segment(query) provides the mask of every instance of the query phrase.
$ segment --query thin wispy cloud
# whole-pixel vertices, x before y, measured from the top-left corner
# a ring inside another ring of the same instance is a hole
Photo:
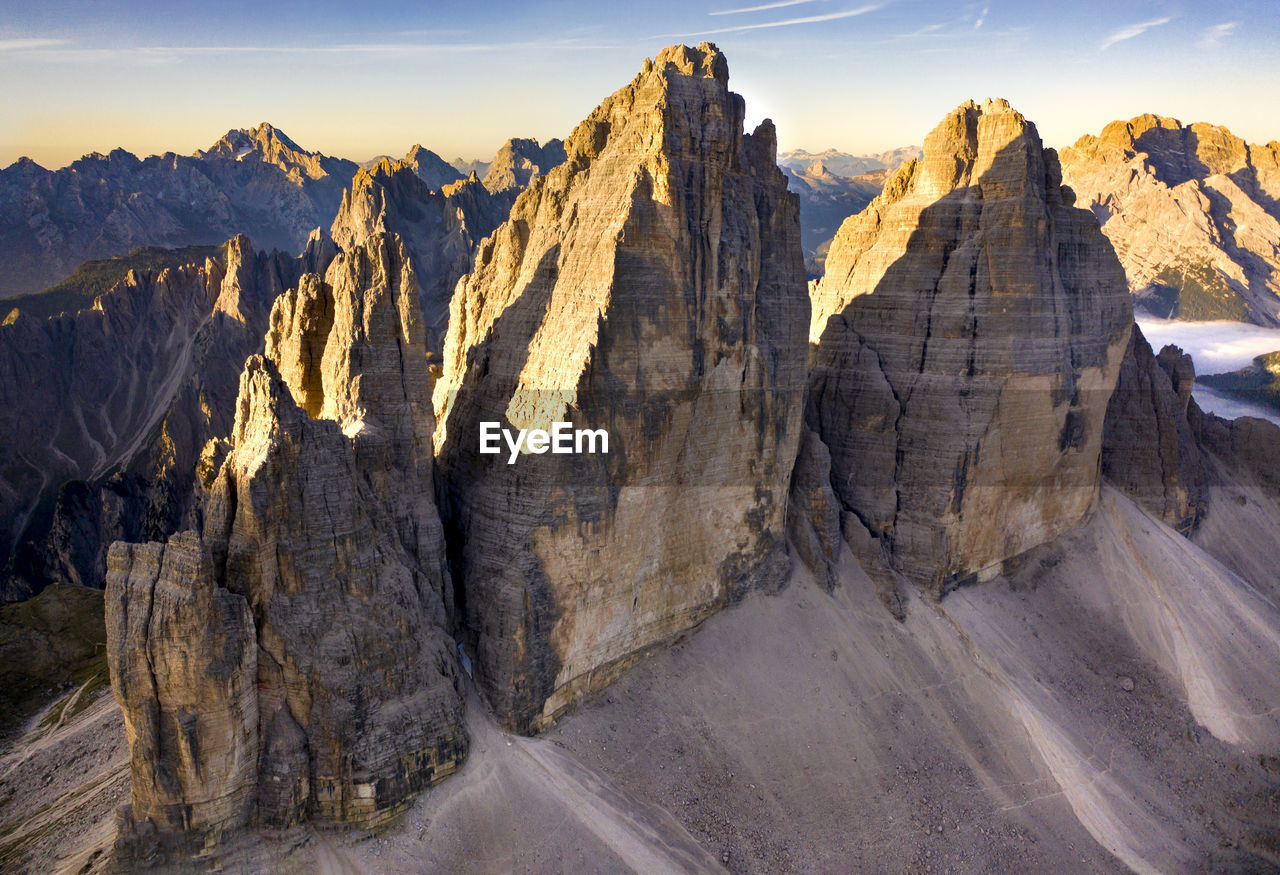
[[[1211,49],[1218,48],[1226,38],[1234,32],[1239,25],[1240,21],[1231,21],[1208,27],[1197,45],[1203,49]]]
[[[883,8],[886,4],[877,3],[843,11],[753,24],[747,24],[688,33],[671,33],[658,35],[652,38],[661,38],[712,35],[721,33],[740,32],[761,29],[784,27],[844,19],[866,14]]]
[[[894,38],[899,40],[910,39],[937,33],[941,31],[946,26],[942,23],[937,23],[925,26],[909,33],[896,35]]]
[[[1111,33],[1100,45],[1100,50],[1104,51],[1118,43],[1140,36],[1152,28],[1164,25],[1171,21],[1172,17],[1162,17],[1144,22],[1131,25],[1121,28]]]
[[[980,29],[983,25],[990,10],[989,7],[984,7],[976,20],[973,28],[975,31]]]
[[[0,52],[7,51],[18,51],[48,48],[67,44],[68,40],[62,39],[40,38],[18,38],[0,40]]]
[[[757,12],[801,5],[816,2],[823,2],[823,0],[776,0],[778,1],[748,7],[708,12],[708,14],[714,16],[732,15]]]

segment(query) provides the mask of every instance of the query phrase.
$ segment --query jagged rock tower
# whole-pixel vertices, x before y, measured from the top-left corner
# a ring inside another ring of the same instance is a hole
[[[904,165],[865,211],[845,221],[830,248],[825,275],[814,290],[810,339],[815,345],[806,422],[830,451],[830,458],[802,459],[802,470],[824,469],[829,478],[828,513],[811,512],[825,494],[810,487],[800,492],[821,532],[817,545],[832,543],[833,518],[859,553],[901,572],[936,595],[955,584],[996,573],[1002,561],[1076,527],[1096,505],[1102,424],[1133,321],[1124,273],[1092,214],[1074,207],[1071,190],[1062,186],[1056,154],[1042,145],[1034,126],[1002,100],[957,107],[926,139],[922,158]]]
[[[125,838],[176,837],[200,841],[250,821],[285,826],[302,819],[375,825],[401,810],[416,792],[451,773],[467,751],[453,644],[448,634],[452,589],[444,563],[442,530],[432,496],[432,415],[417,286],[404,246],[394,235],[376,234],[281,296],[271,312],[265,356],[251,356],[242,375],[232,436],[204,507],[203,532],[177,534],[166,544],[112,545],[106,586],[108,653],[116,695],[124,711],[132,757],[132,800]]]
[[[350,190],[346,190],[331,229],[334,240],[343,250],[356,247],[377,233],[394,233],[400,237],[411,256],[421,298],[427,349],[439,354],[447,326],[450,298],[459,279],[471,269],[473,252],[478,242],[504,221],[517,194],[516,188],[498,195],[491,194],[477,179],[467,179],[444,185],[438,192],[431,189],[409,162],[384,159],[372,168],[360,170],[353,178]]]
[[[669,639],[752,587],[780,585],[787,573],[784,522],[787,488],[800,430],[808,312],[796,201],[775,163],[775,135],[770,121],[744,135],[744,101],[728,90],[727,61],[714,45],[666,48],[628,85],[604,101],[566,140],[567,162],[536,178],[516,202],[509,220],[481,246],[475,268],[453,295],[442,377],[435,387],[437,451],[443,474],[442,509],[460,547],[453,566],[465,596],[460,606],[482,686],[507,724],[525,732],[546,725],[580,693],[606,684],[645,648]],[[524,455],[514,462],[477,452],[481,421],[499,421],[505,428],[549,428],[555,420],[609,432],[608,455]]]

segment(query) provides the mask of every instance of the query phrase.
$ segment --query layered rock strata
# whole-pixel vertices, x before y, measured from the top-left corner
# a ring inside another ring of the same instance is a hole
[[[672,637],[752,588],[778,586],[786,575],[784,519],[789,478],[799,438],[808,312],[795,197],[776,168],[773,124],[743,134],[744,101],[728,90],[727,61],[713,45],[667,48],[577,127],[565,144],[568,161],[536,179],[516,201],[510,219],[480,246],[476,266],[453,297],[441,380],[436,384],[437,450],[443,476],[442,509],[459,549],[452,568],[461,579],[463,628],[484,690],[506,725],[525,732],[545,726],[581,692],[603,686],[644,649]],[[479,453],[479,426],[487,420],[511,429],[550,428],[555,421],[608,432],[608,454],[523,454],[516,459]]]
[[[398,813],[417,792],[453,772],[467,749],[449,621],[452,589],[445,566],[442,530],[432,497],[431,412],[426,376],[426,353],[415,279],[406,249],[395,236],[376,235],[359,248],[338,255],[323,277],[311,273],[278,300],[271,314],[265,356],[250,356],[241,378],[231,439],[204,506],[202,533],[177,534],[165,545],[113,545],[107,583],[108,641],[115,692],[125,712],[133,758],[131,811],[126,814],[126,844],[181,834],[186,842],[209,840],[252,819],[283,827],[301,821],[374,825]]]
[[[405,162],[384,160],[354,176],[350,190],[345,192],[331,230],[334,240],[344,249],[356,246],[378,233],[395,233],[406,243],[418,278],[429,350],[439,354],[447,327],[449,300],[459,279],[471,269],[474,248],[506,218],[520,188],[513,186],[494,195],[474,177],[445,185],[437,191],[424,181],[415,166]]]
[[[1093,210],[1123,263],[1135,300],[1157,315],[1196,320],[1233,319],[1268,325],[1280,325],[1280,143],[1249,144],[1223,127],[1202,123],[1184,125],[1175,119],[1148,114],[1108,124],[1098,136],[1087,135],[1062,153],[1063,178],[1076,192],[1081,204]]]
[[[1081,524],[1096,503],[1103,418],[1126,346],[1132,314],[1123,271],[1091,213],[1072,207],[1072,193],[1061,185],[1056,155],[1043,147],[1034,126],[1002,100],[963,104],[926,138],[922,159],[904,164],[865,211],[845,222],[830,248],[825,275],[813,291],[812,364],[806,421],[830,451],[831,484],[844,524],[865,558],[884,563],[937,595],[958,583],[991,575],[1007,559]]]

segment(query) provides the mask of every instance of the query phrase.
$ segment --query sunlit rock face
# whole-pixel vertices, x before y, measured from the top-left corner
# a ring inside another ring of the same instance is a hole
[[[212,836],[255,819],[282,827],[301,821],[378,825],[403,809],[418,791],[454,772],[467,750],[453,643],[448,633],[452,588],[445,565],[442,530],[433,500],[432,420],[418,291],[406,249],[398,238],[381,233],[335,259],[324,276],[309,274],[278,300],[270,316],[265,356],[251,356],[241,376],[233,428],[203,510],[203,532],[176,534],[166,545],[114,545],[106,587],[113,686],[130,728],[133,800],[126,838],[144,845],[150,835]],[[134,620],[153,615],[164,622]]]
[[[476,266],[453,296],[441,378],[435,387],[436,447],[443,477],[441,510],[458,548],[452,564],[465,595],[460,607],[481,684],[505,723],[522,731],[545,726],[581,692],[604,685],[648,646],[667,640],[752,588],[780,584],[786,569],[784,516],[789,478],[799,437],[808,315],[796,201],[776,165],[772,123],[743,134],[743,99],[728,90],[727,61],[713,45],[667,48],[580,124],[566,142],[567,161],[534,181],[516,202],[510,218],[479,249]],[[478,453],[479,424],[487,420],[512,428],[549,428],[555,420],[609,432],[609,454],[498,456]]]
[[[474,178],[451,182],[434,191],[411,161],[382,160],[372,167],[360,170],[354,177],[349,191],[345,191],[331,230],[335,242],[346,250],[360,245],[377,233],[394,233],[402,239],[410,255],[419,287],[428,349],[438,354],[446,331],[450,297],[459,279],[471,269],[474,250],[480,241],[504,221],[520,188],[516,186],[493,194]]]
[[[1056,155],[1043,147],[1034,126],[1002,100],[957,107],[926,139],[922,158],[904,165],[864,212],[845,221],[831,247],[824,276],[814,289],[810,337],[813,353],[807,422],[830,450],[830,477],[847,535],[863,556],[884,563],[937,595],[957,583],[995,573],[1003,561],[1079,525],[1096,505],[1102,421],[1130,331],[1132,313],[1123,271],[1091,213],[1073,207],[1070,190],[1062,188]]]
[[[1118,253],[1137,303],[1159,315],[1195,320],[1230,319],[1280,326],[1280,143],[1250,144],[1220,126],[1202,123],[1184,125],[1175,119],[1147,114],[1107,125],[1098,136],[1087,135],[1062,152],[1063,178],[1076,192],[1080,205],[1092,209]]]

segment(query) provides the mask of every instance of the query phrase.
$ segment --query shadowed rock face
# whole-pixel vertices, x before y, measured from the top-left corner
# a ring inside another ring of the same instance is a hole
[[[167,545],[114,545],[108,579],[108,640],[116,694],[126,712],[133,755],[132,841],[181,832],[191,839],[237,827],[254,814],[263,823],[286,826],[300,820],[377,825],[404,808],[417,792],[453,772],[467,749],[452,641],[447,632],[452,590],[445,567],[442,530],[432,497],[431,413],[417,284],[404,246],[396,237],[380,234],[336,258],[323,277],[311,273],[278,300],[270,318],[266,357],[251,356],[242,375],[229,447],[204,506],[204,532],[175,535]],[[190,753],[163,743],[175,726],[190,740]],[[150,614],[165,618],[163,626],[132,621]],[[221,615],[188,603],[223,605]],[[224,751],[228,736],[237,740],[233,753]],[[204,702],[204,710],[192,714],[190,702]],[[171,812],[191,811],[181,824]],[[217,757],[236,759],[233,770]]]
[[[546,725],[581,692],[607,683],[644,648],[668,639],[754,586],[775,585],[785,577],[785,497],[799,435],[808,313],[795,198],[774,163],[775,143],[771,122],[745,136],[743,99],[727,90],[727,63],[714,45],[666,48],[632,82],[602,103],[566,140],[567,161],[536,180],[517,200],[510,219],[480,246],[475,269],[453,295],[442,377],[435,387],[436,445],[443,475],[442,509],[457,549],[452,565],[466,596],[460,607],[483,689],[506,724],[526,732]],[[609,432],[609,455],[523,455],[514,463],[477,452],[482,420],[513,428],[549,428],[555,420]]]
[[[332,242],[316,233],[301,257],[256,252],[246,237],[236,237],[204,264],[130,275],[85,310],[48,319],[23,316],[0,328],[0,555],[4,560],[0,600],[26,598],[54,579],[100,587],[104,578],[107,546],[113,539],[163,538],[187,524],[197,486],[192,475],[207,440],[230,432],[238,381],[245,357],[260,350],[271,303],[306,270],[324,270],[333,254]]]
[[[886,563],[936,594],[961,581],[996,573],[1002,561],[1080,525],[1096,503],[1103,417],[1133,320],[1123,272],[1091,214],[1073,207],[1070,191],[1061,187],[1056,155],[1043,147],[1034,127],[1003,101],[961,105],[927,137],[922,158],[904,165],[863,213],[846,221],[831,246],[826,274],[813,291],[812,364],[807,423],[830,449],[831,486],[844,514],[844,527],[863,555]]]
[[[1175,119],[1148,114],[1106,125],[1099,136],[1086,135],[1062,153],[1063,178],[1076,192],[1080,202],[1096,214],[1125,268],[1135,300],[1158,315],[1189,319],[1233,319],[1267,325],[1280,323],[1280,143],[1249,144],[1223,127],[1200,123],[1185,126]]]
[[[358,167],[352,162],[306,151],[266,123],[254,129],[231,131],[208,150],[182,157],[171,152],[141,159],[119,148],[106,155],[93,153],[55,172],[23,160],[0,171],[0,265],[0,297],[38,291],[58,282],[86,260],[122,255],[142,245],[171,246],[214,243],[245,233],[262,246],[296,252],[303,248],[312,229],[331,223],[344,188]]]
[[[1156,355],[1136,325],[1106,415],[1102,457],[1102,476],[1185,536],[1192,537],[1212,510],[1214,501],[1229,493],[1239,495],[1239,486],[1254,485],[1275,496],[1280,490],[1280,426],[1246,416],[1231,421],[1202,411],[1192,396],[1196,375],[1192,358],[1176,346],[1167,345]],[[1219,559],[1234,567],[1233,559],[1206,545]]]
[[[1191,397],[1195,376],[1191,357],[1168,345],[1156,356],[1136,324],[1119,374],[1117,386],[1107,410],[1101,463],[1103,476],[1184,535],[1190,535],[1208,508],[1210,467],[1191,420],[1202,416]]]
[[[345,193],[331,230],[335,241],[344,249],[355,247],[377,233],[399,234],[410,254],[419,283],[428,350],[439,353],[447,327],[449,300],[459,279],[471,269],[474,250],[478,243],[505,220],[520,189],[513,181],[512,187],[493,193],[474,178],[447,184],[435,192],[410,162],[383,160],[368,170],[362,170],[354,177],[350,191]]]

